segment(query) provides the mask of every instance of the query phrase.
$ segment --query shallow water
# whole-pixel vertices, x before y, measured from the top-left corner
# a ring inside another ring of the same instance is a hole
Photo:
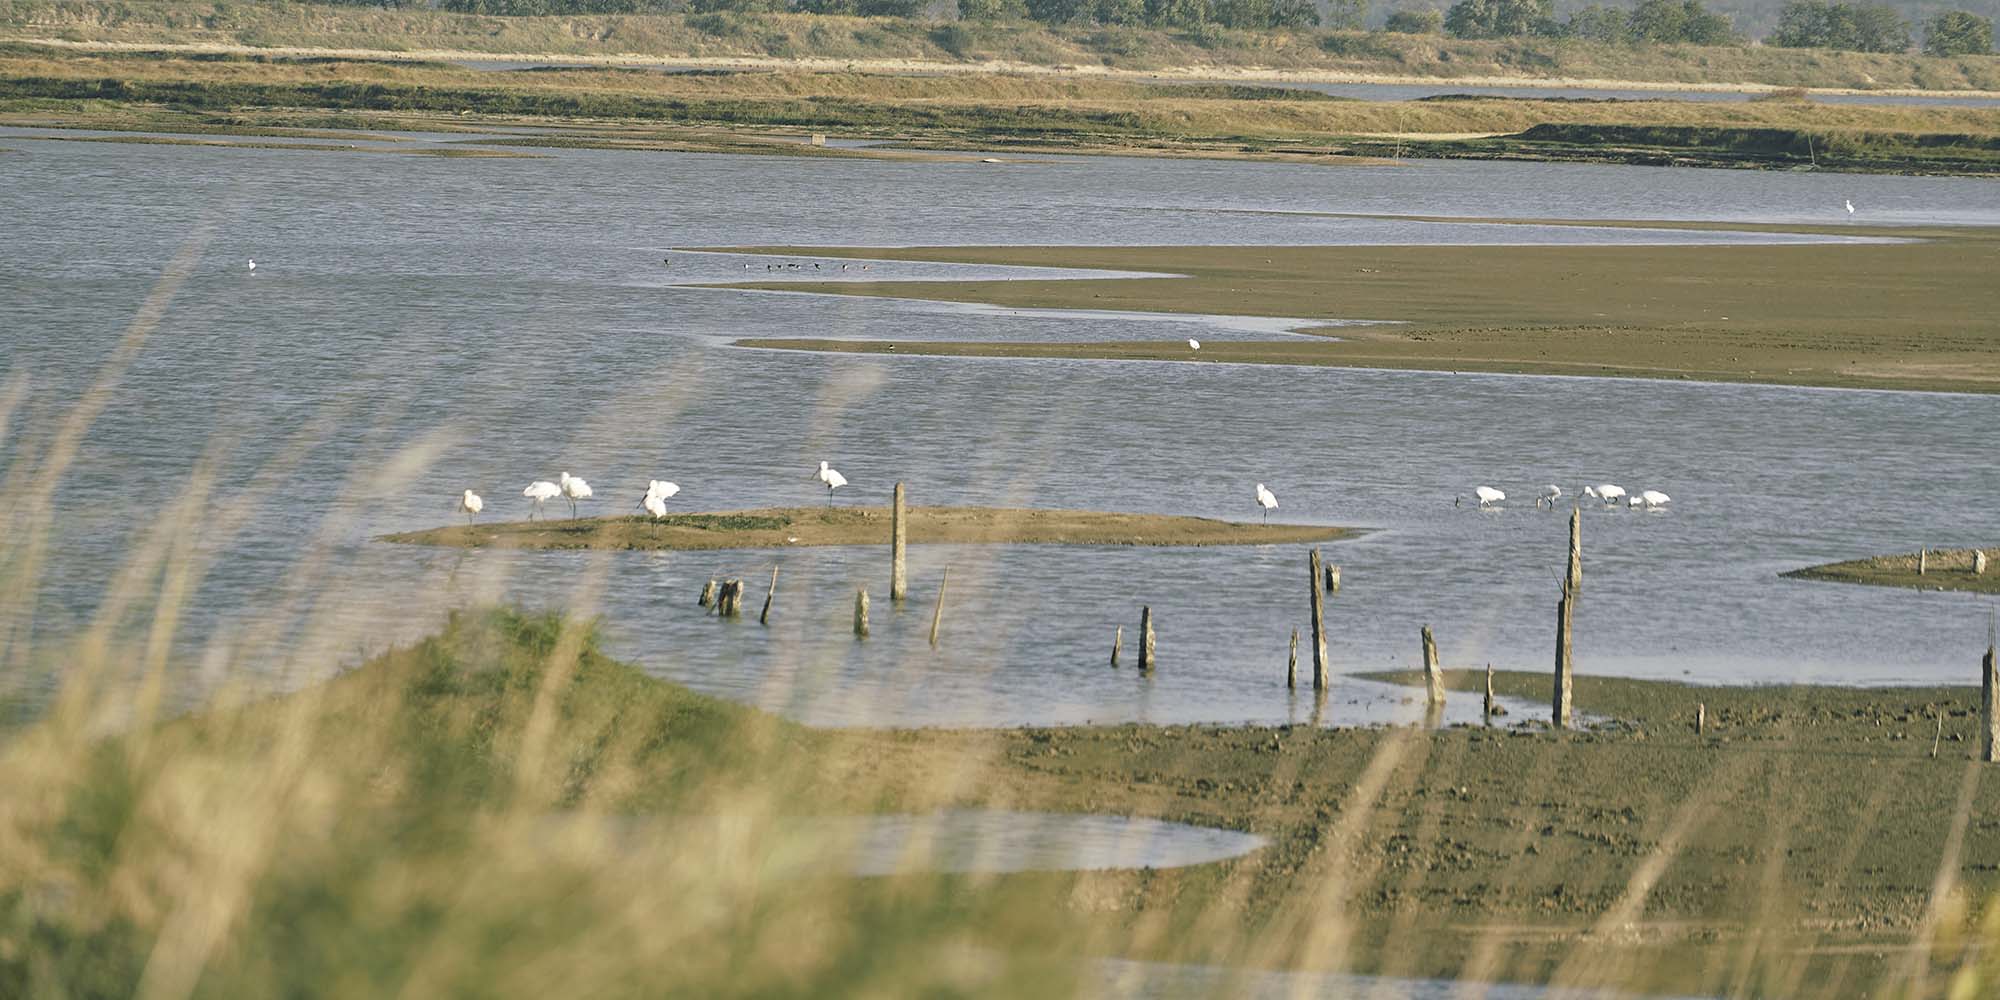
[[[1013,504],[1251,518],[1250,484],[1270,483],[1286,519],[1380,529],[1325,551],[1346,573],[1330,612],[1334,664],[1342,673],[1415,664],[1419,625],[1434,625],[1447,664],[1541,669],[1548,659],[1564,521],[1525,502],[1540,484],[1612,481],[1675,496],[1662,512],[1587,509],[1577,657],[1581,671],[1731,682],[1966,680],[1983,642],[1990,598],[1780,581],[1778,570],[1862,554],[1989,541],[2000,529],[1993,456],[2000,398],[1629,381],[1159,363],[823,356],[728,347],[739,336],[1097,340],[1270,335],[1143,317],[677,288],[702,268],[662,262],[671,247],[788,243],[834,244],[1633,240],[1631,232],[1316,218],[1305,211],[1822,220],[1841,197],[1902,220],[2000,221],[2000,182],[1486,163],[1431,163],[1382,169],[1104,159],[1011,167],[568,151],[540,160],[458,160],[49,142],[0,159],[0,370],[31,379],[26,426],[44,429],[78,397],[186,234],[208,225],[208,249],[112,400],[63,486],[37,634],[61,636],[87,622],[134,544],[165,519],[211,445],[230,479],[204,509],[220,512],[270,486],[208,568],[181,636],[190,662],[217,642],[283,683],[434,627],[441,608],[494,595],[598,610],[615,652],[690,685],[826,722],[1312,721],[1313,704],[1282,687],[1287,640],[1307,614],[1303,548],[916,547],[909,607],[890,607],[880,550],[481,555],[381,545],[372,536],[445,522],[462,487],[485,493],[489,518],[522,516],[521,484],[568,469],[598,485],[592,512],[623,511],[650,477],[681,482],[680,510],[822,502],[810,470],[828,458],[854,482],[838,501],[882,503],[900,478],[918,503]],[[704,618],[693,599],[709,576],[742,575],[755,597],[774,564],[782,569],[772,628]],[[1321,721],[1408,719],[1403,692],[1342,680]],[[1142,604],[1159,617],[1161,669],[1147,681],[1107,665],[1113,628],[1125,625],[1128,661]],[[855,586],[874,593],[874,636],[858,645],[846,626]],[[926,642],[936,579],[952,568],[941,651]],[[1498,511],[1451,506],[1478,483],[1517,497]],[[242,647],[263,629],[286,658]],[[741,263],[712,256],[713,273],[742,275]],[[254,477],[271,462],[292,463],[268,485]]]
[[[1101,996],[1129,1000],[1189,1000],[1224,997],[1246,1000],[1614,1000],[1634,994],[1599,990],[1551,988],[1507,983],[1484,983],[1415,979],[1320,972],[1278,971],[1109,959],[1100,962]]]

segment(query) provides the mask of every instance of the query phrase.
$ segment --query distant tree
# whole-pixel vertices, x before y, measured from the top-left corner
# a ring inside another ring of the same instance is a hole
[[[1391,32],[1410,34],[1442,34],[1444,18],[1441,12],[1431,9],[1422,10],[1398,10],[1388,16],[1385,29]]]
[[[1877,4],[1852,4],[1822,0],[1788,0],[1781,9],[1778,27],[1768,40],[1770,44],[1785,47],[1810,47],[1869,52],[1905,52],[1910,46],[1909,25],[1891,7]]]
[[[1338,30],[1362,30],[1368,7],[1368,0],[1324,0],[1316,8],[1317,22],[1322,27]],[[1280,20],[1286,19],[1282,9],[1286,4],[1280,2]],[[1289,26],[1301,27],[1310,26],[1306,21]],[[1305,6],[1312,6],[1311,0],[1305,0]]]
[[[1964,11],[1951,11],[1938,14],[1923,25],[1925,38],[1923,49],[1926,54],[1943,56],[1993,53],[1993,22]]]
[[[1027,14],[1031,19],[1048,24],[1061,24],[1080,20],[1089,8],[1084,0],[1025,0]]]
[[[1145,17],[1144,0],[1093,0],[1092,17],[1097,23],[1105,25],[1131,25],[1143,23]]]
[[[959,15],[962,19],[976,21],[1021,20],[1027,18],[1027,10],[1022,0],[958,0]]]
[[[1568,37],[1604,43],[1627,42],[1629,17],[1623,9],[1597,4],[1592,4],[1571,13],[1564,26],[1564,34]]]
[[[1447,32],[1458,38],[1481,39],[1523,36],[1535,31],[1540,25],[1552,22],[1552,0],[1460,0],[1446,12],[1444,23]]]
[[[928,5],[928,0],[856,0],[856,13],[863,16],[912,18],[918,16]]]
[[[1735,39],[1733,27],[1727,16],[1708,11],[1699,0],[1643,0],[1632,12],[1628,22],[1628,34],[1633,41],[1661,44],[1684,43],[1700,45],[1727,44]]]
[[[1159,26],[1177,28],[1195,28],[1211,23],[1212,11],[1210,0],[1145,0],[1147,23]]]

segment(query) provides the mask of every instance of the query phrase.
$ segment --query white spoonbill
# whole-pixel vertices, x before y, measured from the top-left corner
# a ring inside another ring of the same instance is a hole
[[[570,504],[573,519],[577,514],[577,501],[592,498],[593,490],[584,479],[572,476],[565,471],[558,477],[561,494]]]
[[[1197,351],[1201,349],[1201,345],[1198,339],[1193,338],[1189,338],[1187,342],[1190,348]]]
[[[1546,503],[1552,510],[1557,502],[1563,495],[1560,485],[1548,484],[1542,490],[1536,501],[1538,507]]]
[[[537,480],[530,483],[523,491],[523,495],[532,501],[530,520],[540,513],[543,505],[546,501],[562,495],[562,489],[553,482]]]
[[[1506,493],[1495,488],[1481,485],[1475,488],[1474,495],[1478,506],[1483,508],[1493,503],[1504,501]],[[1455,497],[1454,506],[1458,506],[1462,501],[1462,496]]]
[[[467,515],[469,525],[475,516],[483,510],[483,500],[477,493],[467,488],[462,494],[459,505],[459,511]]]
[[[257,265],[253,258],[247,262],[247,270],[253,271],[256,269]]]
[[[1663,492],[1649,489],[1641,492],[1636,499],[1648,508],[1655,508],[1669,503],[1672,498]]]
[[[650,480],[646,496],[653,496],[663,500],[675,496],[681,489],[678,485],[670,481]]]
[[[1585,488],[1585,494],[1600,499],[1607,505],[1614,504],[1617,500],[1626,496],[1626,492],[1622,487],[1609,483]]]
[[[1263,510],[1264,521],[1268,524],[1268,511],[1278,507],[1278,502],[1276,496],[1261,482],[1256,484],[1255,491],[1256,501]]]
[[[663,497],[649,492],[638,505],[658,520],[668,516]]]
[[[840,487],[847,485],[847,480],[841,473],[831,468],[828,462],[821,461],[815,477],[826,486],[829,507],[833,495],[833,491]]]
[[[1845,210],[1849,217],[1854,215],[1856,210],[1850,198],[1844,201]]]

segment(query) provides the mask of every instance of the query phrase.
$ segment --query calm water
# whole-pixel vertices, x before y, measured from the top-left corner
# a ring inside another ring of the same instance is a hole
[[[1334,659],[1343,673],[1416,663],[1418,626],[1432,624],[1448,664],[1541,669],[1547,660],[1564,523],[1525,502],[1539,483],[1615,482],[1674,495],[1664,512],[1589,509],[1577,655],[1583,671],[1736,683],[1808,678],[1857,683],[1967,680],[1994,601],[1778,580],[1779,569],[1867,553],[1989,541],[2000,529],[1994,454],[2000,398],[1691,384],[1204,365],[835,357],[731,348],[741,335],[1074,339],[1272,336],[1199,320],[1002,310],[678,287],[689,278],[743,273],[739,258],[669,254],[674,247],[780,243],[1246,243],[1707,239],[1711,236],[1322,218],[1308,212],[1823,220],[1849,196],[1870,220],[2000,223],[2000,185],[1993,181],[1446,162],[1377,169],[1096,158],[1007,167],[568,151],[541,160],[478,160],[39,141],[0,131],[0,260],[0,370],[30,378],[28,426],[45,430],[90,381],[176,247],[205,225],[207,250],[96,426],[62,490],[38,634],[63,635],[91,618],[114,571],[187,489],[191,470],[211,446],[229,479],[208,507],[213,559],[184,627],[187,663],[225,664],[227,648],[285,681],[306,667],[257,652],[264,639],[319,667],[434,627],[441,608],[492,595],[597,611],[616,651],[667,677],[821,722],[1313,721],[1315,706],[1281,685],[1288,638],[1306,617],[1304,549],[914,548],[910,607],[887,604],[885,552],[844,550],[616,554],[471,554],[380,545],[374,535],[443,523],[460,488],[485,493],[490,518],[522,515],[521,485],[568,469],[598,485],[597,512],[623,510],[651,477],[680,481],[682,510],[818,502],[811,469],[828,458],[854,482],[840,502],[883,502],[899,478],[919,503],[997,503],[1251,517],[1250,484],[1268,482],[1289,519],[1378,529],[1327,551],[1346,576],[1331,609]],[[742,575],[755,589],[782,568],[772,628],[704,618],[693,598],[709,576]],[[1161,669],[1149,682],[1106,665],[1113,628],[1135,629],[1141,604],[1159,617]],[[1343,680],[1320,721],[1407,718],[1404,691]],[[845,625],[857,584],[875,594],[874,637],[857,645]],[[1499,510],[1453,508],[1451,498],[1485,482],[1521,498]],[[937,578],[952,568],[941,651],[925,641]]]

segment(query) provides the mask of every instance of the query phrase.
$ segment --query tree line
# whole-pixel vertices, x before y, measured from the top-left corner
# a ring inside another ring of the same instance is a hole
[[[1386,31],[1414,34],[1446,34],[1467,40],[1523,37],[1570,38],[1603,43],[1721,45],[1746,43],[1728,16],[1708,9],[1701,0],[1642,0],[1630,9],[1594,1],[1558,20],[1551,0],[1458,0],[1447,9],[1399,9],[1387,15]],[[1359,29],[1369,0],[955,0],[959,18],[971,21],[1030,20],[1047,24],[1131,25],[1181,29],[1216,27],[1239,29]],[[453,12],[498,15],[528,15],[717,12],[787,12],[916,18],[934,5],[934,0],[317,0],[364,6],[433,8]],[[1887,4],[1841,0],[1785,0],[1776,29],[1763,41],[1773,46],[1890,53],[1910,50],[1914,26]],[[1993,21],[1966,11],[1946,11],[1922,24],[1922,51],[1936,56],[1992,53]]]

